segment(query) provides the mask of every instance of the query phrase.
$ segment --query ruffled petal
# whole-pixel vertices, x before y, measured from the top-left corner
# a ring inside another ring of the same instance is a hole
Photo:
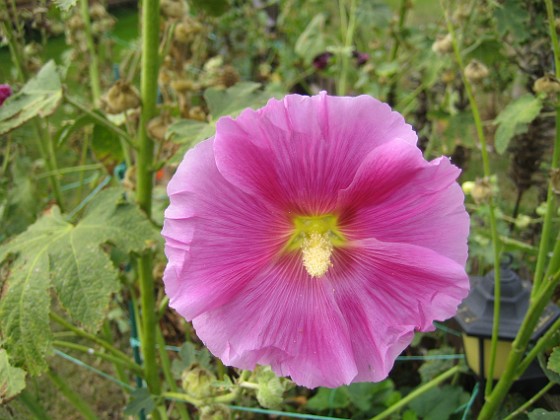
[[[429,162],[424,160],[419,149],[401,140],[393,140],[369,153],[364,159],[351,185],[339,193],[338,209],[342,216],[341,222],[344,232],[352,239],[376,238],[381,241],[410,243],[429,248],[462,264],[466,262],[468,252],[467,239],[469,228],[469,218],[463,203],[463,194],[460,187],[455,181],[460,172],[446,157]]]
[[[289,375],[298,384],[309,387],[323,386],[336,387],[349,383],[355,378],[357,371],[350,340],[350,333],[343,315],[337,305],[333,286],[328,279],[314,280],[304,271],[297,253],[291,253],[264,270],[233,299],[221,307],[203,314],[193,320],[193,324],[199,336],[210,351],[221,359],[225,364],[245,369],[253,369],[256,364],[269,364],[278,375]]]
[[[216,168],[213,149],[213,140],[209,139],[189,151],[168,186],[170,204],[165,213],[164,229],[162,233],[166,240],[166,253],[169,263],[164,274],[166,292],[170,298],[170,305],[189,320],[232,299],[259,271],[277,257],[290,232],[289,219],[256,197],[239,190],[225,180]]]
[[[395,138],[400,138],[411,145],[416,143],[416,135],[400,114],[392,112],[388,106],[370,97],[344,98],[322,95],[311,97],[289,95],[281,101],[271,99],[266,107],[258,111],[246,110],[237,119],[223,118],[218,121],[215,142],[216,159],[219,170],[227,179],[246,192],[256,194],[295,213],[304,214],[318,214],[332,211],[336,203],[336,194],[332,193],[350,184],[364,156],[377,147]]]
[[[443,321],[454,315],[460,302],[468,293],[469,281],[462,265],[429,249],[413,245],[380,242],[374,239],[353,242],[348,248],[337,254],[334,261],[333,275],[337,280],[332,282],[337,303],[352,334],[352,346],[359,373],[354,381],[380,381],[387,377],[396,357],[410,344],[415,331],[433,331],[433,320]]]

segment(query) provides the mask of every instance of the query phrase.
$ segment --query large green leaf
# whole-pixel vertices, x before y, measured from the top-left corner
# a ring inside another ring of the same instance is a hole
[[[498,127],[495,138],[495,146],[496,150],[499,154],[503,154],[507,148],[508,144],[515,134],[527,131],[527,125],[533,121],[539,114],[542,107],[542,102],[539,98],[529,94],[525,94],[508,104],[497,117],[494,122]]]
[[[0,349],[0,405],[8,401],[14,397],[25,388],[25,371],[19,368],[10,365],[7,353],[4,349]]]
[[[42,68],[36,76],[32,79],[17,93],[8,98],[0,109],[0,135],[8,132],[20,126],[29,120],[37,116],[44,117],[52,114],[56,109],[60,103],[62,98],[62,88],[60,78],[55,63],[51,60]]]
[[[454,411],[468,401],[469,395],[457,386],[446,385],[442,387],[433,389],[423,394],[417,398],[410,402],[410,406],[421,419],[428,420],[445,420],[449,418]]]
[[[152,226],[136,206],[126,201],[121,190],[115,188],[101,192],[87,210],[81,221],[75,225],[65,220],[55,206],[50,214],[41,218],[26,231],[0,248],[0,262],[10,255],[16,256],[10,265],[10,274],[6,280],[0,305],[0,328],[6,340],[4,345],[17,362],[25,365],[31,374],[40,373],[46,367],[43,358],[48,349],[51,338],[48,321],[50,303],[49,288],[54,287],[61,305],[70,315],[72,319],[93,332],[98,329],[108,308],[110,296],[119,289],[118,273],[106,251],[106,244],[111,244],[124,253],[139,252],[158,239]]]

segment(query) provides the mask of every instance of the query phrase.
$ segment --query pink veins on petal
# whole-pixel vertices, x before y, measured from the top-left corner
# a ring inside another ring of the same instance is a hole
[[[312,97],[289,95],[282,100],[270,100],[266,106],[256,111],[248,109],[235,119],[227,117],[218,121],[215,135],[188,152],[168,186],[170,201],[163,230],[169,262],[163,278],[171,306],[194,325],[197,334],[209,349],[227,365],[251,370],[258,364],[269,364],[277,374],[289,376],[299,385],[335,387],[357,381],[380,381],[387,377],[396,357],[409,345],[415,331],[433,330],[433,321],[450,318],[468,292],[469,283],[464,268],[467,256],[468,216],[464,208],[462,191],[456,182],[459,172],[445,157],[427,162],[416,145],[417,136],[400,115],[372,97],[332,97],[323,93]]]

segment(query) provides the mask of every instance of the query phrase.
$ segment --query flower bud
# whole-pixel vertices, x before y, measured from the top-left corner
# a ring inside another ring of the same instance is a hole
[[[483,64],[476,60],[472,60],[466,67],[464,71],[465,76],[469,81],[473,83],[477,83],[488,77],[489,73],[488,68]]]
[[[165,136],[169,125],[169,119],[163,116],[158,116],[149,121],[147,128],[148,133],[151,137],[157,141],[162,142],[165,140]]]
[[[463,183],[462,186],[463,193],[467,195],[472,193],[473,188],[474,190],[475,184],[473,181],[467,181]]]
[[[94,3],[94,4],[90,6],[89,11],[90,16],[92,20],[100,20],[109,16],[108,13],[105,8],[101,3]]]
[[[216,404],[212,405],[203,407],[200,411],[200,420],[231,420],[231,414],[230,410],[227,406],[220,404]]]
[[[438,36],[436,40],[432,45],[432,51],[438,54],[446,54],[452,52],[453,48],[453,46],[451,34],[448,34],[444,36]]]
[[[230,65],[225,65],[219,72],[218,81],[217,79],[218,85],[228,88],[236,84],[240,79],[240,75],[234,67]]]
[[[476,180],[476,181],[474,186],[471,191],[471,195],[476,203],[481,203],[488,200],[492,194],[492,188],[491,184],[487,178],[480,178]]]
[[[138,91],[131,85],[129,83],[119,79],[108,91],[104,99],[106,111],[111,114],[117,114],[140,106],[140,99]]]
[[[168,18],[178,18],[182,17],[185,13],[185,3],[181,0],[163,0],[160,5],[160,8],[163,15]]]
[[[533,85],[533,90],[538,94],[543,93],[549,95],[557,94],[560,93],[560,82],[553,74],[547,74],[542,77],[536,80]]]
[[[195,363],[183,371],[182,376],[182,389],[189,395],[198,399],[203,399],[212,396],[213,391],[212,388],[212,384],[216,379],[212,373]]]
[[[519,229],[523,229],[528,227],[529,226],[531,222],[531,218],[529,216],[525,215],[518,215],[514,222],[515,226]]]
[[[192,119],[205,122],[206,120],[206,114],[203,109],[199,106],[195,106],[195,107],[190,108],[188,112],[188,116],[191,120]]]

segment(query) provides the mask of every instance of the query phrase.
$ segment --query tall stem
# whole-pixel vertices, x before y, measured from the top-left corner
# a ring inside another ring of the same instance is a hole
[[[348,22],[344,36],[344,51],[342,57],[341,73],[339,78],[339,82],[337,86],[337,95],[345,95],[347,90],[346,83],[347,85],[348,71],[350,58],[349,51],[352,46],[356,23],[356,4],[357,0],[350,0],[350,6]],[[345,8],[341,6],[340,8],[341,18],[341,22],[346,23],[346,15]],[[340,0],[339,4],[342,5],[343,0]]]
[[[488,200],[490,229],[491,231],[494,266],[494,303],[493,322],[489,371],[489,377],[493,376],[496,360],[500,315],[501,287],[500,258],[500,239],[498,233],[495,211],[495,204],[491,194]],[[452,38],[453,49],[455,57],[460,69],[463,81],[468,98],[478,137],[480,142],[484,176],[489,181],[491,176],[490,163],[487,148],[487,144],[477,102],[474,97],[473,90],[470,81],[465,77],[464,72],[465,68],[453,26],[449,17],[447,9],[442,3],[442,5],[448,30]],[[493,381],[487,381],[485,388],[485,395],[488,395],[492,389]]]
[[[89,11],[89,4],[88,0],[80,0],[80,9],[81,15],[84,25],[84,32],[87,46],[89,53],[90,64],[89,65],[89,74],[91,89],[93,103],[98,106],[101,95],[101,89],[98,58],[92,33],[90,16]]]
[[[142,109],[139,130],[139,137],[136,167],[137,180],[136,201],[147,216],[151,217],[153,178],[154,152],[154,144],[147,132],[147,124],[156,114],[157,85],[159,62],[158,48],[159,44],[159,0],[143,0],[141,13],[142,29],[141,93]],[[156,340],[156,333],[157,323],[153,277],[152,272],[153,256],[151,252],[146,252],[138,260],[138,272],[140,284],[141,302],[141,317],[142,337],[141,346],[144,360],[145,376],[148,387],[152,395],[159,395],[161,391],[160,374],[157,363]],[[155,419],[160,417],[158,410],[152,413]]]

